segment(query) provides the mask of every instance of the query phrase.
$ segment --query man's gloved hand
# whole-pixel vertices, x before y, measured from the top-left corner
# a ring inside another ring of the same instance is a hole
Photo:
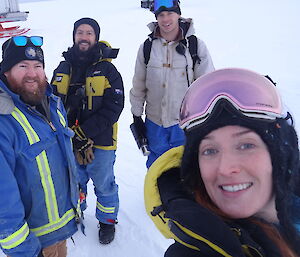
[[[85,153],[86,157],[84,160],[85,164],[84,162],[85,166],[87,164],[93,163],[91,162],[93,161],[95,157],[94,158],[93,148],[91,147],[89,147],[86,151]]]
[[[133,115],[134,124],[138,134],[143,137],[146,138],[146,129],[145,124],[143,120],[140,116],[137,116]]]
[[[91,146],[92,146],[91,142],[93,141],[87,138],[85,139],[83,139],[75,135],[72,141],[73,143],[74,150],[81,151],[79,152],[84,151]]]
[[[72,129],[75,133],[75,135],[72,141],[73,141],[73,146],[75,154],[75,156],[77,160],[80,165],[85,165],[92,162],[94,158],[93,149],[92,150],[93,145],[93,141],[85,136],[84,132],[83,131],[80,127],[81,126],[73,126]]]
[[[75,152],[75,156],[77,160],[80,165],[86,165],[92,162],[94,158],[93,147],[93,141],[90,139],[82,140],[85,142],[77,142],[78,143],[78,147],[76,147],[74,143],[74,139],[73,140],[74,148]],[[75,141],[76,143],[76,139]]]

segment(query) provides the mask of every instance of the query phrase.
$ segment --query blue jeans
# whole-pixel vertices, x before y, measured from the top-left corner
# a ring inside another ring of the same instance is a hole
[[[154,123],[146,118],[145,123],[149,149],[151,152],[147,160],[146,165],[148,169],[154,161],[165,152],[172,148],[177,146],[184,145],[185,141],[185,136],[183,130],[177,125],[165,128]]]
[[[115,150],[105,150],[94,148],[94,154],[95,158],[91,164],[85,165],[77,165],[79,174],[80,182],[80,187],[81,191],[87,194],[87,184],[90,178],[92,179],[94,186],[94,192],[97,197],[96,210],[96,217],[99,221],[104,223],[109,224],[117,220],[117,216],[119,207],[118,186],[115,182],[114,171],[114,164],[116,156],[115,154]],[[87,208],[85,200],[81,205],[82,212]]]

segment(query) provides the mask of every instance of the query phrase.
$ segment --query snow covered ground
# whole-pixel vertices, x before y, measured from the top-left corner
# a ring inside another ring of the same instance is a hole
[[[146,24],[156,19],[154,15],[146,9],[140,8],[140,1],[126,0],[113,1],[95,0],[20,0],[20,11],[29,11],[28,21],[17,24],[31,29],[28,35],[43,35],[45,43],[43,47],[45,54],[47,76],[51,79],[53,70],[59,64],[61,53],[72,45],[72,35],[73,23],[78,19],[84,17],[93,17],[99,22],[101,29],[100,38],[109,41],[113,47],[121,48],[118,59],[113,61],[123,77],[126,95],[125,107],[119,122],[119,139],[115,169],[116,180],[119,185],[120,199],[120,211],[115,240],[110,245],[104,246],[99,244],[97,240],[97,222],[94,216],[95,206],[92,183],[89,187],[88,208],[85,213],[86,237],[79,232],[74,236],[75,246],[71,240],[68,241],[69,257],[96,257],[100,256],[113,257],[161,257],[171,241],[161,236],[144,211],[143,190],[144,177],[146,173],[145,163],[146,159],[137,149],[129,128],[132,119],[130,111],[129,94],[137,50],[149,32]],[[222,0],[181,0],[182,16],[194,18],[196,34],[205,41],[210,51],[216,68],[231,67],[238,67],[247,68],[271,76],[282,93],[284,99],[295,118],[297,130],[300,134],[300,76],[300,35],[299,30],[300,18],[299,14],[300,8],[300,0],[254,0],[250,1]],[[0,40],[1,45],[5,40]],[[0,252],[0,257],[5,256]]]

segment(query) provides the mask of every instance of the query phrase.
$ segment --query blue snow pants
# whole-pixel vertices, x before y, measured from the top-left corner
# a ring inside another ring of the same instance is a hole
[[[92,179],[94,187],[94,191],[97,198],[96,209],[96,217],[100,222],[108,224],[114,223],[117,219],[117,216],[119,207],[118,186],[115,182],[114,169],[114,164],[116,156],[115,154],[115,150],[105,150],[94,148],[94,154],[95,158],[91,164],[85,165],[77,165],[79,174],[80,182],[80,187],[81,191],[87,194],[87,184],[90,178]],[[81,210],[83,211],[87,208],[85,200],[81,205]]]
[[[154,161],[161,155],[165,152],[172,148],[177,146],[184,145],[185,141],[185,136],[183,130],[177,125],[165,128],[158,125],[146,118],[145,123],[149,149],[151,152],[147,160],[146,165],[148,169]]]

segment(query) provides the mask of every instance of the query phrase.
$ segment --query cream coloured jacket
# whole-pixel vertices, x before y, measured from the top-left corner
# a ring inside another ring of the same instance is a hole
[[[169,127],[179,123],[179,113],[182,100],[189,85],[197,78],[204,74],[214,71],[214,66],[208,50],[204,42],[198,38],[198,52],[201,62],[196,64],[193,72],[193,62],[188,49],[185,52],[185,56],[178,53],[175,49],[179,43],[174,41],[168,42],[162,38],[157,38],[153,40],[149,61],[147,67],[144,62],[143,43],[139,48],[137,56],[133,81],[133,86],[130,92],[131,111],[134,116],[141,116],[144,112],[144,104],[145,106],[145,113],[147,118],[158,125],[165,127]],[[183,19],[182,17],[181,22],[188,22],[190,25],[186,35],[182,35],[186,38],[194,34],[194,31],[192,19]],[[158,22],[153,22],[147,25],[151,31],[155,30]],[[188,72],[188,77],[186,73],[186,65]]]

